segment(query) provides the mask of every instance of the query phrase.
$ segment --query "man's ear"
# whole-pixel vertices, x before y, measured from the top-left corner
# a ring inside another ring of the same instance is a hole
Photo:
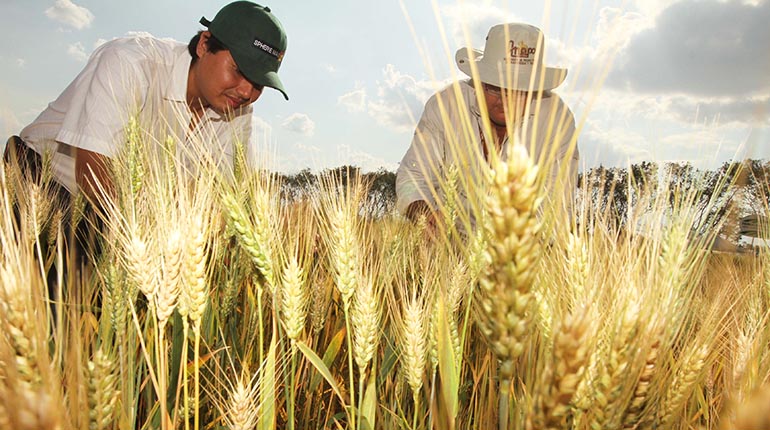
[[[201,34],[196,47],[196,53],[200,59],[208,50],[206,43],[211,36],[211,33],[208,31],[203,31]]]

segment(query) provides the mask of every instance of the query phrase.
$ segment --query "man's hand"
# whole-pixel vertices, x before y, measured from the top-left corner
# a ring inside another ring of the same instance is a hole
[[[422,200],[418,200],[411,203],[406,210],[405,215],[411,222],[418,223],[421,217],[425,217],[426,227],[426,233],[431,237],[435,236],[438,232],[438,220],[435,214],[428,204],[428,203]]]

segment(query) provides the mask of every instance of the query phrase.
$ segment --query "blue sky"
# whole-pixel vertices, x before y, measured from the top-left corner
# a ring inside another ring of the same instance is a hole
[[[709,169],[731,158],[770,158],[770,0],[622,0],[487,1],[425,0],[405,1],[404,11],[397,0],[333,0],[324,2],[302,1],[265,2],[288,30],[289,46],[280,73],[291,98],[287,103],[277,92],[267,90],[254,106],[257,136],[267,137],[275,148],[277,168],[286,171],[352,164],[371,170],[383,167],[394,170],[410,143],[415,121],[428,97],[445,83],[462,76],[451,59],[458,48],[466,45],[462,27],[467,29],[472,47],[482,48],[488,27],[500,22],[522,21],[538,25],[546,31],[547,63],[570,68],[567,80],[558,91],[572,108],[583,127],[579,140],[583,170],[600,164],[620,166],[644,160],[690,162]],[[186,42],[200,28],[200,16],[211,18],[225,2],[197,0],[114,1],[110,0],[0,0],[0,16],[4,16],[4,36],[0,42],[0,131],[5,135],[17,133],[66,87],[84,65],[89,54],[102,42],[134,32],[145,32]],[[409,29],[407,16],[414,26],[414,35]]]

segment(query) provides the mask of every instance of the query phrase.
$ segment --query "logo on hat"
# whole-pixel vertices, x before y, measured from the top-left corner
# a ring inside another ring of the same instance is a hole
[[[253,42],[253,46],[261,50],[275,58],[280,62],[282,58],[284,53],[275,48],[260,40],[255,38]]]
[[[518,46],[516,44],[514,40],[509,40],[509,48],[511,60],[511,63],[523,64],[527,64],[531,65],[534,64],[534,59],[529,57],[536,55],[536,48],[530,47],[523,41],[520,42]]]

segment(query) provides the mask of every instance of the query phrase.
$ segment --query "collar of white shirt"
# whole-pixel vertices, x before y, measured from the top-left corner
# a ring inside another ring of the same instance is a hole
[[[190,70],[191,58],[186,44],[176,49],[176,54],[172,68],[171,80],[165,91],[164,98],[167,100],[179,103],[187,104],[187,86],[189,70]],[[209,108],[205,108],[206,116],[210,121],[220,121],[225,119],[222,115]]]

